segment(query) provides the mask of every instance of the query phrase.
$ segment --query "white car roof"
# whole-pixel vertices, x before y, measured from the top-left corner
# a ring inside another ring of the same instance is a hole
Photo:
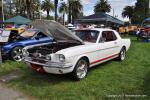
[[[107,28],[84,28],[82,29],[76,29],[79,30],[89,30],[102,31],[109,31],[107,30],[111,31],[115,31],[114,30]]]

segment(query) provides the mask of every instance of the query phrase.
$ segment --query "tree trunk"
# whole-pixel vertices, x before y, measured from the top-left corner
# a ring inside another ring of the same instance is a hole
[[[56,22],[58,17],[57,12],[58,4],[58,0],[54,0],[55,2],[55,20]]]
[[[47,19],[49,19],[49,10],[47,10]]]
[[[69,9],[68,16],[68,23],[71,23],[71,18],[72,20],[71,15],[71,3],[69,3],[69,7],[68,11]]]
[[[63,13],[63,25],[65,25],[65,13]]]

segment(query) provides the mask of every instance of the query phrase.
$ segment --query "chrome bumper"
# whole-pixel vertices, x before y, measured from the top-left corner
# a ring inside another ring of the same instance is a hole
[[[29,59],[24,59],[24,61],[29,63],[39,65],[44,67],[53,68],[59,68],[64,69],[69,68],[73,66],[71,63],[67,63],[55,62],[51,62],[47,60],[46,59],[46,63],[42,63],[33,61]]]

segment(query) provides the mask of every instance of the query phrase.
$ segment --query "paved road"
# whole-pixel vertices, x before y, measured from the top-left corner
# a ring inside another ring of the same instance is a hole
[[[25,97],[20,93],[10,88],[8,88],[4,86],[0,83],[0,100],[29,100],[29,99]]]

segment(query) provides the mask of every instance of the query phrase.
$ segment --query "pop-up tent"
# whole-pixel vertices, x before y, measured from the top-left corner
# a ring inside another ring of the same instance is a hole
[[[86,16],[80,19],[75,20],[78,22],[76,23],[85,23],[98,24],[104,24],[111,23],[121,25],[125,24],[124,23],[124,22],[114,17],[104,13],[98,12],[100,13],[91,14],[93,15]]]
[[[144,22],[148,21],[149,22],[150,22],[150,18],[146,18],[145,20],[144,18]]]
[[[27,24],[31,22],[31,20],[23,17],[21,16],[15,16],[15,17],[5,20],[4,23],[8,23],[19,24]]]

